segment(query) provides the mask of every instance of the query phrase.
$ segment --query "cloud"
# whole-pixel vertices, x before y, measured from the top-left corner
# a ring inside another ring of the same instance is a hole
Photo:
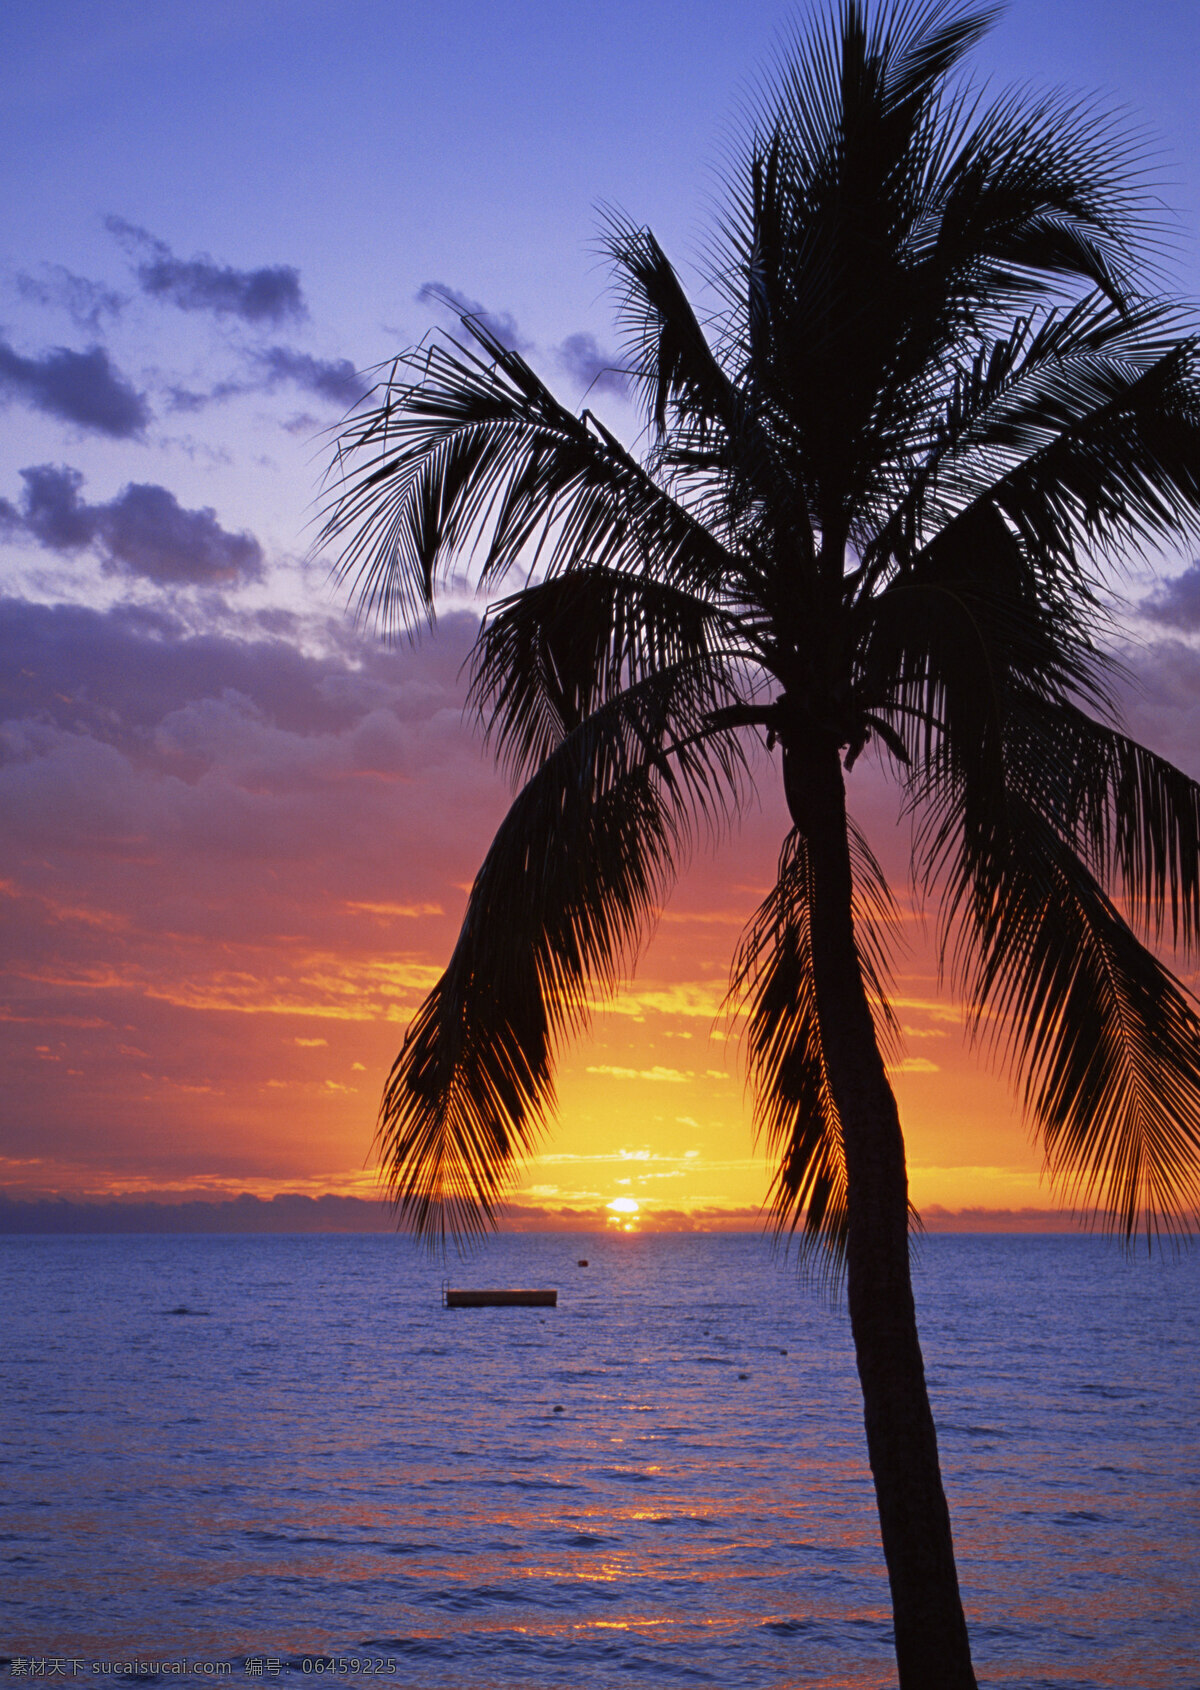
[[[287,383],[334,403],[349,407],[361,401],[370,390],[348,359],[326,360],[277,344],[254,356],[264,372],[266,387],[271,388]]]
[[[598,998],[593,1006],[597,1010],[603,1007],[607,1013],[642,1020],[648,1014],[702,1018],[716,1022],[725,1008],[727,993],[723,983],[719,986],[700,982],[680,981],[665,986],[644,988],[627,986],[611,1001]]]
[[[1140,601],[1137,608],[1142,615],[1155,622],[1184,631],[1200,630],[1200,559],[1194,561],[1182,574],[1162,582],[1148,595]]]
[[[200,411],[212,404],[262,389],[262,383],[239,379],[229,379],[218,382],[208,389],[200,390],[174,385],[167,389],[170,407],[172,411],[190,414]]]
[[[510,313],[493,313],[480,303],[445,283],[432,281],[423,284],[415,296],[417,302],[422,304],[433,303],[459,317],[473,318],[508,350],[519,352],[529,350],[533,343],[522,336],[515,319]]]
[[[249,702],[261,717],[293,733],[338,732],[366,713],[371,701],[366,677],[347,677],[344,667],[308,657],[277,637],[232,640],[213,634],[192,635],[174,615],[121,604],[103,612],[79,605],[43,605],[13,598],[0,601],[0,686],[3,690],[3,715],[13,720],[34,719],[135,751],[144,746],[165,721],[197,700],[234,695]]]
[[[1194,778],[1200,776],[1200,652],[1194,644],[1177,637],[1166,637],[1146,645],[1129,647],[1121,653],[1127,682],[1118,690],[1117,702],[1124,725],[1132,736],[1175,763]]]
[[[284,431],[293,436],[313,436],[321,427],[321,420],[311,412],[302,411],[295,414],[280,425]]]
[[[940,1068],[938,1064],[927,1058],[916,1056],[908,1056],[896,1062],[887,1064],[887,1071],[889,1075],[928,1074],[940,1072]]]
[[[639,1069],[608,1064],[588,1065],[586,1072],[610,1077],[669,1083],[685,1083],[694,1076],[690,1073],[658,1065],[648,1069]]]
[[[20,271],[15,278],[17,289],[23,299],[33,304],[64,309],[79,328],[99,333],[103,317],[118,318],[128,302],[125,296],[103,284],[75,274],[60,264],[44,264],[39,276]]]
[[[262,577],[264,555],[257,539],[247,532],[233,533],[221,527],[212,508],[185,509],[168,489],[153,483],[132,483],[108,503],[89,504],[81,498],[82,474],[67,466],[39,465],[20,471],[24,486],[19,506],[0,499],[0,533],[30,538],[52,551],[71,552],[95,545],[107,570],[140,576],[162,585],[231,585]]]
[[[338,623],[346,648],[312,656],[273,634],[256,638],[241,619],[241,637],[192,631],[172,612],[119,604],[102,611],[79,605],[46,605],[12,597],[0,600],[0,717],[107,743],[143,764],[153,749],[160,772],[185,773],[191,780],[213,764],[243,771],[254,792],[337,782],[356,771],[372,778],[414,775],[461,743],[476,784],[503,789],[498,776],[479,779],[478,748],[462,721],[460,671],[477,624],[473,617],[446,616],[438,639],[415,651],[398,652],[356,639]],[[335,903],[328,888],[324,899],[341,932],[348,918],[367,946],[377,943],[376,924],[357,912],[399,906],[394,863],[377,883],[354,879]],[[443,901],[440,878],[437,895],[405,885],[404,907],[427,919]]]
[[[110,505],[100,507],[100,535],[112,562],[130,572],[163,584],[233,584],[262,577],[263,567],[262,547],[254,536],[244,531],[236,533],[223,529],[209,506],[194,510],[182,508],[169,490],[157,484],[130,484]]]
[[[1078,1232],[1082,1230],[1079,1221],[1066,1210],[1040,1207],[1004,1208],[967,1207],[952,1210],[939,1204],[921,1206],[920,1214],[925,1230],[933,1232]]]
[[[273,392],[283,385],[291,385],[345,410],[361,402],[371,390],[348,359],[321,359],[281,344],[249,353],[249,375],[225,380],[202,392],[177,386],[170,390],[171,406],[176,411],[195,412],[213,403],[257,392]],[[313,428],[320,426],[316,418],[304,418],[304,424]]]
[[[555,350],[557,360],[562,369],[589,394],[608,393],[616,397],[626,397],[628,390],[628,380],[615,355],[599,346],[594,336],[584,331],[567,336]]]
[[[621,398],[628,393],[628,381],[614,354],[601,347],[593,335],[587,332],[578,332],[568,336],[553,349],[553,356],[559,367],[588,394],[608,393]],[[418,304],[432,303],[458,318],[472,319],[510,351],[524,352],[532,350],[534,343],[525,337],[511,313],[497,313],[445,282],[425,282],[415,296]]]
[[[93,511],[99,508],[83,505],[78,496],[84,478],[77,470],[43,464],[20,471],[24,486],[19,507],[6,500],[0,500],[0,532],[6,539],[25,535],[51,550],[66,551],[79,549],[90,544],[96,536],[97,526]]]
[[[376,903],[351,900],[346,903],[346,910],[355,913],[361,913],[385,920],[399,918],[422,918],[430,916],[442,916],[444,912],[441,905],[425,903],[418,904]]]
[[[72,423],[84,429],[124,440],[142,435],[151,415],[145,397],[114,367],[105,349],[95,345],[85,353],[57,346],[35,358],[23,357],[7,342],[0,339],[0,401],[19,400],[34,409]]]
[[[134,273],[143,292],[186,311],[206,311],[218,316],[230,316],[252,324],[272,324],[302,320],[308,315],[297,268],[280,264],[242,271],[203,254],[185,260],[176,256],[167,244],[140,227],[113,215],[105,219],[105,226],[134,258]]]

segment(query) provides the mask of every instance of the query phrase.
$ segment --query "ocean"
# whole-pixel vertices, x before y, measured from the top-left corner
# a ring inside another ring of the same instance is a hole
[[[0,1238],[4,1413],[0,1425],[3,1648],[13,1675],[84,1678],[215,1677],[242,1685],[325,1679],[433,1690],[571,1690],[712,1685],[729,1690],[882,1690],[895,1684],[888,1603],[846,1317],[756,1235],[501,1236],[468,1266],[443,1266],[389,1235],[14,1237]],[[1092,1236],[934,1236],[920,1240],[914,1283],[979,1681],[1006,1690],[1200,1690],[1200,1397],[1196,1345],[1198,1254],[1132,1259]],[[444,1310],[439,1287],[447,1270],[454,1284],[557,1285],[558,1309]]]

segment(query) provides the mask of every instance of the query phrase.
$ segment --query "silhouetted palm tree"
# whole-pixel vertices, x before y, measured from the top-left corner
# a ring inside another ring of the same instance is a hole
[[[1200,933],[1200,788],[1113,725],[1103,570],[1130,546],[1195,532],[1200,498],[1198,348],[1145,281],[1153,231],[1128,146],[1112,127],[1070,103],[973,96],[947,80],[993,16],[948,0],[880,8],[846,0],[783,61],[758,109],[710,251],[707,313],[697,314],[652,233],[615,216],[606,223],[630,377],[648,412],[650,447],[639,460],[591,413],[574,414],[480,322],[463,319],[483,354],[447,341],[407,355],[392,371],[376,408],[347,426],[329,526],[361,608],[393,631],[426,618],[454,562],[469,556],[484,591],[521,572],[528,584],[492,605],[475,646],[472,694],[498,755],[524,782],[476,878],[451,963],[409,1029],[381,1105],[381,1154],[402,1224],[435,1238],[485,1227],[553,1107],[552,1051],[632,962],[695,830],[740,804],[747,734],[778,750],[791,819],[776,887],[751,921],[735,961],[760,1122],[777,1162],[771,1203],[778,1226],[844,1262],[904,1690],[974,1685],[910,1287],[905,1146],[881,1051],[891,1020],[875,914],[887,888],[846,811],[846,774],[871,740],[916,817],[914,876],[940,893],[944,954],[975,1021],[1018,1071],[1053,1173],[1129,1238],[1176,1221],[1200,1161],[1200,1026],[1182,987],[1134,933],[1191,943]]]

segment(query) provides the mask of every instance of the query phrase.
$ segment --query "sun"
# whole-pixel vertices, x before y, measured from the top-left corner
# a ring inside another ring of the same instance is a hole
[[[609,1212],[608,1225],[627,1232],[636,1230],[639,1217],[640,1205],[636,1199],[622,1196],[613,1199],[606,1205]]]

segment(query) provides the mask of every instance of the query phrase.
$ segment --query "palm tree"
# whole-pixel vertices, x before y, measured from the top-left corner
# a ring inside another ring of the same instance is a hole
[[[1200,354],[1178,311],[1150,293],[1154,226],[1127,141],[1108,122],[1060,99],[984,98],[951,78],[994,16],[952,0],[844,1],[784,58],[751,120],[707,261],[708,310],[698,314],[652,233],[616,215],[605,222],[630,380],[647,411],[647,450],[636,457],[588,409],[576,415],[482,322],[463,318],[476,349],[447,338],[398,360],[375,407],[345,427],[327,529],[361,609],[391,633],[422,622],[456,561],[470,556],[482,592],[523,580],[490,607],[475,646],[471,695],[498,755],[522,784],[475,880],[451,962],[411,1024],[383,1094],[379,1147],[400,1223],[435,1241],[493,1226],[516,1169],[554,1110],[552,1054],[630,967],[693,836],[743,802],[756,742],[777,751],[791,820],[775,888],[750,922],[734,963],[761,1126],[776,1160],[770,1207],[777,1228],[844,1267],[904,1690],[975,1685],[910,1287],[905,1145],[882,1054],[892,1025],[878,915],[888,889],[846,806],[847,776],[869,740],[914,815],[914,879],[938,894],[944,959],[978,1031],[1018,1075],[1053,1175],[1127,1241],[1181,1224],[1200,1158],[1200,1024],[1184,989],[1147,945],[1200,937],[1200,787],[1118,729],[1105,580],[1129,548],[1200,528]]]

